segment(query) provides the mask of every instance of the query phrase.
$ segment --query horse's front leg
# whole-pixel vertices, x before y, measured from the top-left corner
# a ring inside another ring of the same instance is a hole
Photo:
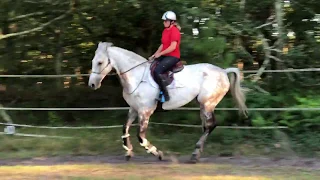
[[[139,125],[140,125],[138,129],[138,133],[137,135],[141,146],[145,148],[147,151],[147,153],[151,153],[155,156],[158,157],[159,160],[161,160],[163,159],[163,155],[162,151],[157,150],[157,148],[149,142],[146,138],[146,134],[150,117],[153,112],[153,110],[146,110],[139,113]]]
[[[129,160],[133,155],[133,151],[132,153],[133,148],[132,144],[131,144],[129,131],[130,127],[135,120],[138,115],[137,111],[136,111],[133,109],[131,107],[128,113],[128,117],[127,121],[123,126],[123,133],[122,137],[123,143],[123,147],[126,151],[126,156],[125,154],[126,160]]]

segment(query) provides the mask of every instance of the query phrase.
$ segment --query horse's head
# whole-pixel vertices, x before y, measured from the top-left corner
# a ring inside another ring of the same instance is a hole
[[[91,88],[95,90],[101,87],[101,83],[104,78],[112,69],[112,67],[109,54],[108,53],[107,49],[112,46],[112,43],[102,42],[100,42],[95,52],[95,55],[92,61],[92,72],[91,72],[88,84]]]

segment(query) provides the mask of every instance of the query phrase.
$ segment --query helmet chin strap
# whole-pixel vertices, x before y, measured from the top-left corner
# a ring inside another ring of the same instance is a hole
[[[170,20],[170,25],[167,27],[164,28],[170,28],[172,24],[173,25],[172,21],[173,22],[175,21],[172,20]]]

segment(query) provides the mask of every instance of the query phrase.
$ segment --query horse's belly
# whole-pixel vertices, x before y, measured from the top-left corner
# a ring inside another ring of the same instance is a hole
[[[170,101],[163,103],[163,109],[172,109],[180,107],[185,105],[191,101],[199,94],[200,88],[199,83],[194,83],[191,83],[182,88],[169,89],[169,91]]]

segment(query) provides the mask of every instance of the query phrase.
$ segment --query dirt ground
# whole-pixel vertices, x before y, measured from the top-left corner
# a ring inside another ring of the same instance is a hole
[[[281,166],[290,167],[298,167],[317,170],[320,170],[320,160],[315,158],[297,158],[299,157],[291,158],[279,158],[257,157],[202,157],[199,163],[204,164],[211,164],[209,163],[221,164],[238,165],[243,166],[266,167],[277,167]],[[26,159],[12,159],[0,160],[0,166],[27,165],[48,165],[71,164],[123,164],[128,163],[123,156],[96,155],[97,156],[71,156],[49,157],[41,157]],[[165,156],[163,161],[159,161],[155,157],[151,156],[135,156],[128,162],[138,164],[157,164],[161,165],[168,164],[188,164],[190,156]]]
[[[189,164],[189,156],[166,156],[162,162],[151,156],[135,156],[128,163],[123,156],[119,156],[97,155],[98,156],[77,156],[43,157],[24,159],[12,159],[0,160],[0,174],[1,180],[32,180],[36,179],[57,180],[115,180],[122,179],[127,180],[154,179],[183,180],[187,179],[194,180],[206,179],[237,180],[245,180],[252,179],[256,180],[283,179],[307,179],[320,179],[320,163],[319,159],[310,159],[296,158],[286,159],[259,157],[203,157],[198,164]]]

